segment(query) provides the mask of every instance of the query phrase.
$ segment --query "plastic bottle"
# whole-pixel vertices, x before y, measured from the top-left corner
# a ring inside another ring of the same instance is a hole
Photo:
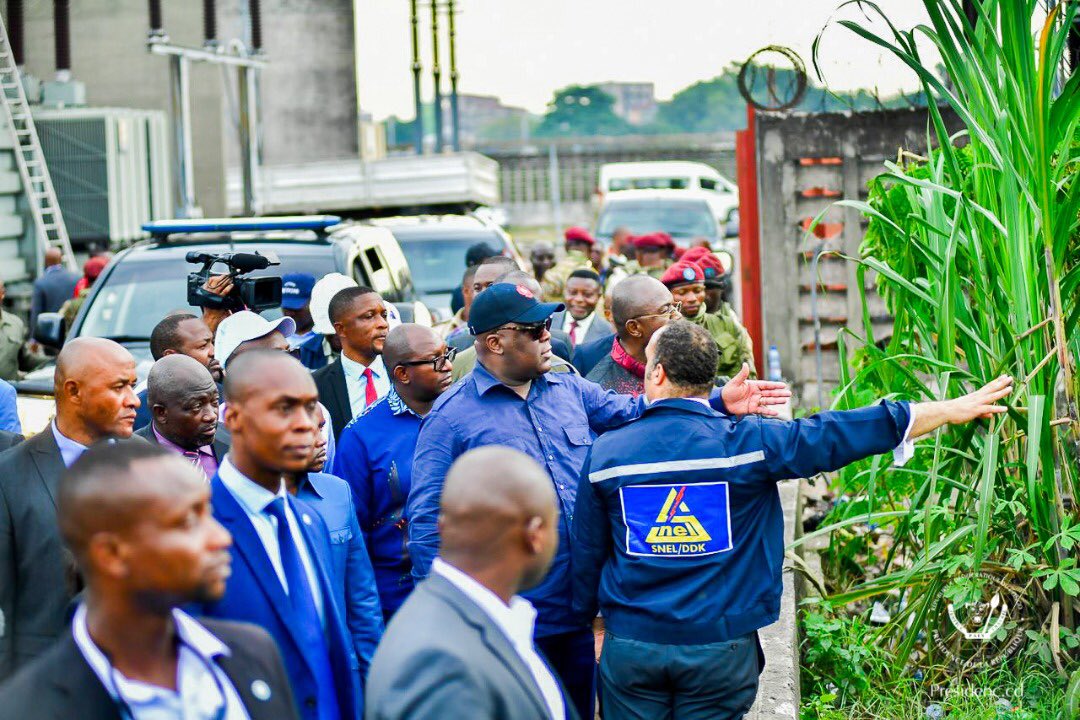
[[[782,373],[780,355],[776,345],[770,345],[767,357],[768,380],[773,381],[782,381]]]

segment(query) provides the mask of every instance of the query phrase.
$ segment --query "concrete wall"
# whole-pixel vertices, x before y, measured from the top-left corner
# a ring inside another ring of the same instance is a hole
[[[263,163],[273,165],[352,158],[358,155],[358,131],[353,0],[262,0],[263,45],[270,62],[262,77]],[[249,39],[248,0],[219,0],[220,36]],[[239,163],[235,144],[229,144],[230,165]]]
[[[263,162],[271,164],[356,157],[358,143],[352,0],[264,0],[264,48],[270,61],[263,83]],[[80,0],[71,4],[72,75],[86,84],[89,105],[169,110],[169,61],[146,51],[148,19],[146,0]],[[221,67],[196,63],[192,70],[195,193],[206,216],[224,215],[226,165],[237,163],[236,82],[234,71],[224,75]],[[27,70],[40,78],[52,80],[55,72],[51,2],[30,2],[25,9]],[[164,1],[164,26],[172,42],[198,48],[202,43],[202,4],[193,0]],[[218,11],[218,36],[223,42],[236,37],[249,40],[247,3],[240,0],[220,0]]]
[[[925,110],[892,110],[879,112],[807,115],[763,115],[758,118],[757,133],[765,346],[777,344],[786,376],[794,381],[794,389],[803,406],[818,405],[812,317],[810,307],[811,287],[819,282],[818,308],[821,325],[825,403],[837,385],[839,362],[835,339],[844,326],[863,337],[862,309],[855,263],[823,257],[816,279],[811,272],[811,260],[817,244],[824,239],[826,248],[857,257],[866,224],[859,211],[833,205],[839,199],[865,200],[867,181],[885,171],[884,160],[896,161],[899,149],[923,155],[926,149],[928,116]],[[891,321],[882,301],[873,290],[875,277],[869,271],[864,279],[875,338],[879,341],[891,331]],[[804,224],[828,207],[821,226],[823,237],[805,237]],[[946,113],[946,124],[957,126],[955,118]],[[849,340],[849,350],[857,343]]]
[[[146,0],[82,0],[71,4],[72,75],[86,84],[88,105],[169,110],[169,64],[165,58],[150,55],[146,48],[148,20]],[[224,213],[225,143],[235,142],[224,124],[220,69],[197,65],[192,70],[195,197],[206,215],[212,216]],[[29,71],[41,79],[52,80],[55,73],[52,2],[26,3],[26,64]],[[166,2],[164,10],[167,31],[174,42],[194,46],[202,45],[201,2]]]

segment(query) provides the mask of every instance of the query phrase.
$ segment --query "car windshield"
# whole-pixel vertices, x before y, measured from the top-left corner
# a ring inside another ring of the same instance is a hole
[[[108,337],[123,342],[148,340],[153,327],[165,316],[175,311],[201,312],[187,304],[187,274],[199,267],[173,258],[156,260],[121,261],[107,276],[104,287],[94,296],[93,301],[78,332],[80,336]],[[246,277],[279,276],[285,272],[307,272],[318,278],[336,270],[332,253],[328,250],[322,254],[279,254],[281,265],[250,273]],[[272,319],[281,316],[280,308],[263,311],[262,316]],[[213,269],[218,271],[224,269],[220,265]]]
[[[399,237],[399,241],[408,263],[414,286],[420,294],[428,295],[453,292],[460,283],[465,267],[466,250],[477,243],[484,242],[500,253],[507,249],[504,239],[495,232],[478,232],[474,234],[455,234],[451,237],[441,237],[437,235]]]
[[[611,202],[604,209],[599,220],[598,235],[606,237],[611,236],[615,228],[626,227],[634,234],[642,234],[660,231],[670,234],[673,238],[688,239],[699,237],[714,238],[718,235],[716,222],[707,203],[699,200],[665,200],[643,200]]]

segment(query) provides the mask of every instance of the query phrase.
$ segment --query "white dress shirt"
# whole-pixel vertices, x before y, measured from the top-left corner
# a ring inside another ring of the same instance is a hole
[[[530,602],[523,598],[515,595],[508,606],[491,591],[463,572],[437,557],[430,568],[432,572],[440,575],[460,590],[486,614],[506,636],[514,649],[529,670],[539,688],[553,720],[565,720],[566,714],[562,693],[553,673],[536,651],[533,641],[533,634],[536,612]]]
[[[266,507],[278,497],[286,497],[284,481],[276,495],[246,477],[232,464],[227,455],[219,465],[218,477],[242,507],[260,539],[274,569],[286,593],[289,589],[282,561],[277,532],[277,519],[265,512]],[[320,620],[325,627],[324,602],[315,567],[299,525],[300,520],[295,515],[291,506],[286,502],[286,515],[289,520],[289,529],[300,555]],[[304,513],[304,524],[311,524],[311,518]]]
[[[568,310],[564,314],[562,330],[570,336],[574,345],[580,344],[586,336],[596,315],[595,310],[582,320],[575,320]],[[574,322],[578,323],[574,332],[571,332],[571,327]]]
[[[231,680],[215,662],[214,657],[231,655],[229,648],[208,630],[188,615],[177,608],[172,611],[179,643],[176,691],[127,678],[113,669],[110,661],[90,637],[87,626],[85,604],[79,604],[72,622],[72,632],[77,646],[95,674],[114,701],[122,701],[133,713],[131,720],[208,720],[215,719],[224,702],[225,710],[222,720],[248,720],[249,716]]]
[[[366,397],[367,379],[364,375],[364,371],[369,367],[371,371],[377,398],[383,398],[389,390],[390,384],[387,372],[381,354],[367,367],[347,357],[343,352],[340,358],[344,373],[353,418],[357,417],[367,408]]]

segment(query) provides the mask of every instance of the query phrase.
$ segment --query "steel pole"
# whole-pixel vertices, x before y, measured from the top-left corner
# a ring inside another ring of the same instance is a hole
[[[443,149],[443,127],[442,104],[441,75],[439,60],[439,41],[438,0],[431,0],[432,16],[432,35],[433,41],[432,45],[433,61],[432,73],[434,84],[434,128],[435,138],[434,149],[436,153],[441,153]]]
[[[171,81],[171,105],[177,166],[177,215],[182,218],[200,217],[200,213],[195,203],[195,197],[193,173],[193,155],[191,125],[190,70],[188,58],[181,55],[170,56]]]
[[[238,128],[241,157],[241,187],[243,214],[250,217],[259,214],[256,187],[259,160],[257,143],[258,109],[256,69],[251,67],[240,67],[236,70],[238,74],[238,89],[239,119]]]
[[[415,118],[414,123],[414,143],[416,155],[421,155],[423,151],[423,124],[421,86],[422,67],[419,54],[419,45],[417,0],[410,0],[412,52],[412,65]]]
[[[451,100],[452,141],[454,151],[460,151],[461,147],[460,140],[458,81],[459,77],[456,60],[456,36],[455,13],[455,0],[449,0],[447,5],[449,28],[449,56],[450,66]]]

